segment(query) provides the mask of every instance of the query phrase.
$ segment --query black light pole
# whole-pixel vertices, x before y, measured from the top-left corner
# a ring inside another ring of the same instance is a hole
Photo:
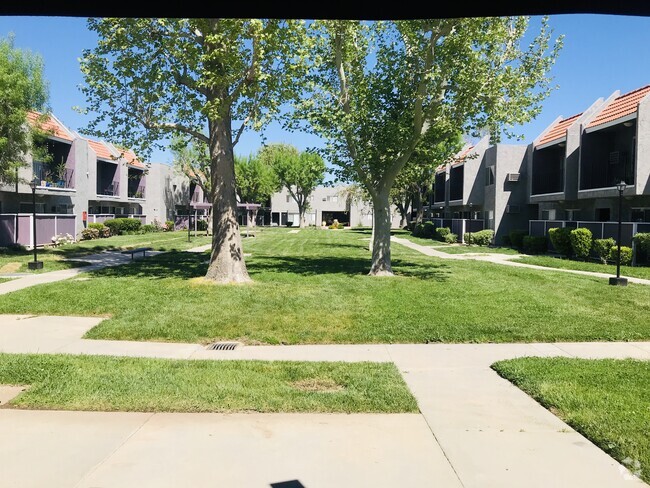
[[[192,193],[191,188],[191,184],[190,186],[188,198],[188,208],[187,206],[188,214],[188,220],[187,224],[188,228],[188,242],[191,242],[191,206],[190,208],[191,203]]]
[[[469,203],[469,209],[470,207],[469,214],[469,228],[468,245],[471,245],[472,235],[471,236],[472,228],[471,230],[472,224],[472,210],[473,204],[471,203]]]
[[[35,192],[38,185],[38,179],[35,177],[29,184],[32,191],[33,214],[32,217],[33,229],[32,227],[33,237],[33,250],[34,258],[33,262],[28,262],[28,269],[32,270],[43,269],[43,262],[37,260],[37,250],[36,217],[36,201]]]
[[[616,263],[617,267],[616,274],[616,278],[609,278],[609,285],[627,286],[627,279],[620,277],[621,244],[622,228],[622,207],[623,193],[626,187],[626,183],[622,181],[616,185],[616,187],[619,193],[618,218],[617,258]]]

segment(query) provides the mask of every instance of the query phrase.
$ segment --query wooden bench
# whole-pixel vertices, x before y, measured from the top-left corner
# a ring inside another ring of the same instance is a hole
[[[122,251],[122,254],[130,254],[133,261],[134,257],[134,254],[138,253],[142,253],[142,257],[146,257],[146,251],[149,251],[154,250],[150,247],[142,247],[140,248],[139,248],[127,250]]]

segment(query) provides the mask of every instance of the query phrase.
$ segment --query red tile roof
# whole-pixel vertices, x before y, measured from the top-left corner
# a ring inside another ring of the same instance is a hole
[[[106,145],[101,142],[92,140],[91,139],[87,139],[89,145],[93,150],[98,158],[109,161],[114,161],[115,158]]]
[[[536,145],[539,146],[547,143],[553,141],[560,139],[566,136],[566,130],[583,114],[581,113],[561,120],[557,121],[540,140]]]
[[[72,142],[74,138],[68,130],[52,116],[48,116],[42,121],[40,121],[40,129],[46,132],[57,138]],[[27,119],[30,124],[34,125],[39,122],[38,119],[43,115],[37,112],[31,111],[27,115]]]
[[[632,114],[636,112],[639,103],[643,97],[650,93],[650,84],[643,87],[622,95],[618,97],[607,106],[600,113],[587,127],[592,127],[608,123]]]
[[[470,153],[471,150],[474,149],[475,145],[470,145],[465,149],[460,152],[454,159],[450,165],[455,166],[465,162],[465,160]]]
[[[117,150],[121,152],[122,157],[126,160],[128,164],[136,167],[145,168],[145,165],[138,159],[136,155],[131,149],[127,149],[119,146],[115,146]]]

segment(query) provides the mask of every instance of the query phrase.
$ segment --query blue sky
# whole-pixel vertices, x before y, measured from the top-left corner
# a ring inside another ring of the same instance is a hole
[[[524,142],[512,141],[518,143],[529,143],[558,116],[570,116],[586,109],[599,97],[607,97],[617,89],[623,93],[650,84],[650,56],[647,51],[650,44],[650,17],[602,15],[566,14],[551,17],[550,24],[556,34],[565,34],[564,47],[552,71],[554,81],[559,87],[546,99],[542,113],[534,121],[515,129],[524,136]],[[12,31],[15,35],[15,45],[41,54],[45,64],[45,73],[50,85],[50,103],[53,113],[69,127],[76,130],[82,129],[86,123],[86,117],[75,112],[72,107],[84,105],[84,99],[77,87],[82,83],[78,60],[84,48],[92,48],[96,41],[95,35],[87,30],[85,19],[65,17],[18,17],[0,16],[0,36],[5,37]],[[267,142],[290,142],[300,149],[319,145],[320,140],[313,135],[283,131],[276,123],[266,130]],[[236,153],[245,154],[256,151],[262,142],[258,133],[246,132],[236,148]],[[157,162],[171,162],[169,153],[156,151],[150,160]],[[533,26],[539,19],[533,18]]]

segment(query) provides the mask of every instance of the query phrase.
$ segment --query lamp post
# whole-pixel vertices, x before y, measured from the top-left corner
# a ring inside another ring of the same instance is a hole
[[[29,185],[32,191],[32,201],[33,205],[32,210],[32,220],[33,228],[32,226],[33,238],[33,248],[34,260],[28,263],[28,269],[32,270],[43,269],[43,262],[37,260],[37,250],[36,217],[36,201],[35,192],[38,185],[39,181],[35,176],[32,181],[30,181]]]
[[[471,230],[472,224],[472,212],[473,204],[471,203],[469,203],[469,218],[468,241],[468,245],[471,245],[472,235],[471,236],[472,228]]]
[[[609,278],[609,285],[627,286],[627,279],[620,277],[621,244],[622,224],[622,207],[623,193],[626,187],[626,183],[622,181],[616,185],[616,187],[619,193],[618,218],[617,258],[616,263],[617,268],[616,271],[616,277]]]

